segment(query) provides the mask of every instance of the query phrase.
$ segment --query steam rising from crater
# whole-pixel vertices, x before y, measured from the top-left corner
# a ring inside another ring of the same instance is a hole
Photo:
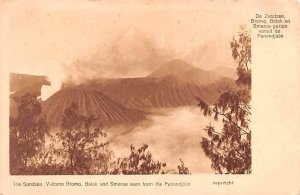
[[[59,66],[54,66],[55,71],[47,72],[47,78],[50,83],[50,85],[43,85],[41,89],[41,97],[42,101],[44,101],[46,100],[55,93],[61,89],[63,82],[65,79],[65,73],[64,69],[63,69]]]
[[[44,85],[42,88],[41,95],[43,101],[48,98],[56,92],[61,89],[63,83],[81,84],[87,81],[104,77],[132,77],[145,76],[168,61],[173,59],[173,51],[164,47],[156,41],[156,39],[148,37],[142,32],[135,30],[128,30],[115,37],[109,42],[102,45],[99,42],[99,47],[88,55],[77,59],[72,62],[65,63],[60,66],[57,66],[57,70],[52,72],[47,75],[50,82],[51,86]]]
[[[133,77],[144,76],[150,73],[168,61],[173,59],[175,55],[171,49],[164,46],[153,36],[147,35],[140,31],[131,29],[123,32],[112,38],[109,42],[99,43],[98,48],[93,51],[87,56],[79,58],[70,64],[65,64],[66,71],[68,80],[74,83],[81,83],[87,80],[103,77]]]

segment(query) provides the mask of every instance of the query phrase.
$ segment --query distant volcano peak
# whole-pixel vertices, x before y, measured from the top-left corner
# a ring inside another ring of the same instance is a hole
[[[193,69],[197,69],[197,68],[186,62],[180,59],[175,59],[173,60],[168,62],[160,68],[149,75],[147,76],[150,77],[159,77],[173,75],[179,75],[186,72],[191,70]]]

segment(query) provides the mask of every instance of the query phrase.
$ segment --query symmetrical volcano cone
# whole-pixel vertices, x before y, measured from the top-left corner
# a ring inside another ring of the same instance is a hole
[[[132,109],[129,109],[118,103],[112,100],[98,91],[92,90],[87,90],[76,87],[62,90],[56,93],[43,103],[43,112],[46,116],[51,126],[59,126],[63,117],[64,110],[74,103],[78,105],[78,112],[84,115],[89,116],[93,115],[99,118],[101,123],[108,126],[123,123],[138,121],[144,117],[144,113],[140,111]]]

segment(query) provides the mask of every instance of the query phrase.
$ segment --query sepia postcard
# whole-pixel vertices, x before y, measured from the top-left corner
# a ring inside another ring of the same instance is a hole
[[[32,194],[205,194],[300,195],[300,2],[295,0],[192,0],[188,1],[176,0],[123,0],[80,0],[76,1],[68,0],[1,0],[0,6],[0,195]]]

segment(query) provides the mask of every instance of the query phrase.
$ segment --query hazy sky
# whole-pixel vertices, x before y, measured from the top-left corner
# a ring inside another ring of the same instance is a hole
[[[169,60],[180,58],[196,66],[206,69],[222,66],[232,66],[232,62],[229,43],[233,35],[237,34],[240,25],[248,23],[251,12],[241,10],[239,2],[222,1],[222,2],[205,1],[198,3],[182,4],[150,3],[146,0],[146,3],[108,3],[100,1],[78,1],[71,3],[67,1],[52,1],[48,3],[41,1],[21,1],[12,3],[6,3],[6,8],[2,20],[5,51],[5,61],[11,68],[12,72],[50,75],[57,74],[63,77],[71,77],[75,79],[103,76],[114,77],[140,76],[148,74],[156,69]]]

